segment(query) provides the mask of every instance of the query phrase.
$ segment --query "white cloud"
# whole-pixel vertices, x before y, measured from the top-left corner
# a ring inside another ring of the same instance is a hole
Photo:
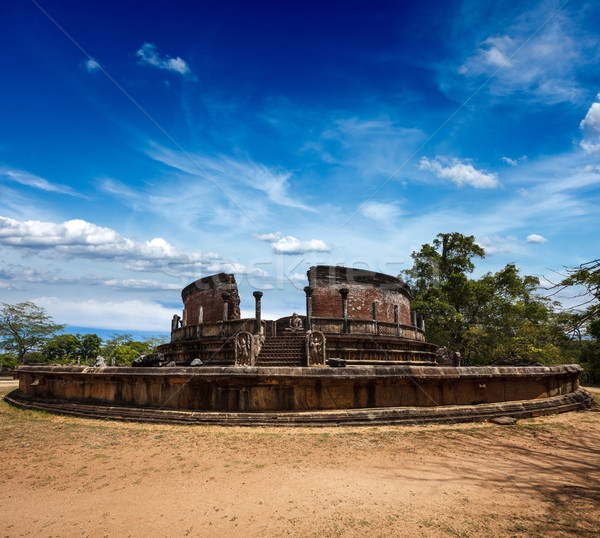
[[[107,261],[126,261],[124,269],[137,272],[156,272],[178,279],[199,278],[208,274],[224,272],[256,276],[269,276],[264,270],[225,260],[218,254],[210,252],[206,254],[181,252],[163,238],[154,238],[149,241],[141,242],[126,238],[111,228],[103,227],[81,220],[72,220],[61,223],[34,221],[20,221],[0,216],[0,245],[39,251],[49,251],[67,258],[78,258],[99,259]],[[156,287],[154,281],[122,281],[93,278],[91,283],[123,287],[136,287],[141,288]]]
[[[463,75],[468,76],[475,76],[486,72],[491,69],[495,69],[499,67],[510,63],[508,59],[507,52],[515,48],[514,40],[507,36],[501,36],[497,37],[491,37],[485,40],[478,49],[475,55],[467,59],[464,64],[459,67],[458,72]]]
[[[401,215],[401,211],[396,203],[383,203],[374,201],[370,201],[363,205],[361,210],[365,216],[371,219],[384,224],[391,224]]]
[[[300,254],[311,252],[330,252],[330,249],[324,241],[316,239],[306,241],[302,241],[292,236],[283,236],[280,232],[267,234],[255,235],[254,238],[258,240],[270,243],[272,248],[275,253],[287,255]]]
[[[142,62],[156,67],[160,69],[166,70],[178,73],[182,75],[187,75],[191,73],[190,69],[186,62],[179,57],[175,58],[172,58],[168,56],[162,57],[158,54],[156,46],[150,43],[144,43],[136,53]]]
[[[591,153],[589,154],[600,152],[600,140],[597,142],[592,142],[585,139],[580,142],[580,147],[587,153]]]
[[[547,240],[546,238],[540,235],[536,234],[531,234],[527,236],[526,241],[529,243],[542,244],[548,241]]]
[[[477,244],[481,246],[484,249],[486,256],[493,256],[493,255],[510,253],[515,251],[515,236],[509,236],[505,237],[497,236],[486,236],[482,238],[477,237]]]
[[[100,64],[95,60],[91,58],[88,58],[85,62],[85,67],[88,72],[92,72],[97,70],[100,68]]]
[[[155,238],[149,241],[141,243],[125,238],[113,229],[99,226],[80,219],[71,220],[59,223],[36,221],[19,221],[10,218],[0,217],[0,244],[16,247],[43,249],[51,249],[66,255],[112,258],[146,258],[157,259],[188,258],[178,251],[163,238]]]
[[[256,240],[268,242],[274,242],[282,238],[282,234],[279,232],[276,233],[258,234],[256,234],[253,236]]]
[[[585,130],[585,138],[580,142],[580,146],[588,153],[594,153],[600,151],[600,102],[594,102],[589,109],[584,119],[580,123],[580,128]],[[600,94],[598,94],[596,98],[600,101]]]
[[[432,160],[423,157],[420,161],[418,169],[430,171],[439,178],[444,179],[449,179],[460,187],[465,185],[469,185],[475,188],[494,188],[499,187],[500,183],[495,173],[487,173],[484,171],[477,170],[468,162],[462,162],[458,159],[454,158],[450,159],[443,157],[438,157]]]
[[[600,102],[594,102],[591,106],[586,115],[584,119],[581,121],[580,126],[582,129],[586,128],[590,134],[595,135],[600,135]],[[600,94],[598,94],[596,99],[600,100]]]
[[[175,312],[158,303],[150,301],[132,300],[119,302],[91,300],[79,301],[66,300],[55,297],[39,297],[32,300],[37,305],[47,310],[54,320],[59,323],[65,323],[70,325],[100,329],[143,330],[169,331],[170,321]]]
[[[64,185],[56,184],[51,183],[45,179],[25,171],[13,169],[6,167],[0,167],[0,175],[10,181],[48,192],[54,192],[83,198],[84,196],[78,193],[68,186]]]
[[[272,244],[272,248],[276,253],[287,254],[300,254],[310,252],[329,252],[330,248],[321,240],[314,239],[307,241],[301,241],[294,237],[290,236],[286,236],[273,243]]]
[[[507,164],[514,167],[521,163],[527,162],[528,158],[526,155],[522,156],[517,159],[513,159],[509,157],[505,156],[504,156],[500,159]]]

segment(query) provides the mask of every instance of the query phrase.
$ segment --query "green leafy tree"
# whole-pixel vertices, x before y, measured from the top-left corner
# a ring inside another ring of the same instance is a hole
[[[473,258],[485,256],[483,248],[476,244],[474,236],[467,236],[454,232],[455,233],[438,234],[431,244],[424,244],[419,252],[413,252],[412,257],[414,261],[412,269],[403,272],[401,276],[409,283],[413,292],[412,308],[426,315],[428,340],[439,345],[457,351],[462,349],[465,327],[466,306],[473,302],[473,295],[485,291],[476,289],[466,275],[474,270]]]
[[[114,333],[109,339],[103,341],[101,350],[102,354],[106,357],[113,357],[113,350],[118,346],[125,344],[133,339],[131,334],[120,334]]]
[[[118,335],[116,334],[104,344],[103,351],[110,359],[114,358],[117,364],[122,364],[129,365],[144,352],[149,353],[155,352],[157,347],[167,341],[165,338],[160,338],[152,337],[139,341],[134,340],[130,334]]]
[[[564,279],[554,287],[557,293],[573,288],[579,290],[576,294],[582,301],[575,307],[575,311],[570,313],[570,330],[578,339],[580,351],[580,361],[593,382],[600,383],[600,258],[568,270]]]
[[[3,303],[0,309],[0,344],[3,349],[16,352],[19,365],[24,363],[28,353],[41,349],[46,341],[58,332],[64,329],[65,325],[55,324],[45,310],[31,302],[23,302],[15,305]]]
[[[18,365],[18,359],[15,353],[6,352],[4,353],[0,353],[0,361],[2,365],[2,369],[15,369]]]
[[[83,335],[77,334],[77,338],[79,342],[77,353],[86,364],[91,364],[100,353],[102,341],[97,334],[87,334]]]
[[[77,357],[80,344],[78,337],[72,334],[61,334],[54,336],[45,343],[43,350],[46,360],[50,362],[66,363],[75,361]]]
[[[472,259],[485,257],[483,249],[474,242],[474,237],[454,233],[438,235],[431,245],[423,245],[419,253],[413,253],[414,267],[404,273],[413,290],[413,308],[425,314],[428,341],[461,353],[466,364],[515,363],[557,363],[566,361],[565,346],[568,341],[564,328],[553,312],[553,303],[537,293],[540,283],[538,277],[522,276],[514,264],[509,264],[495,274],[489,273],[477,280],[467,277],[476,268]]]

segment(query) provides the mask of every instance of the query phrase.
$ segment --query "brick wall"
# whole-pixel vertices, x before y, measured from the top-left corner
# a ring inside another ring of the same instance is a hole
[[[373,320],[373,302],[377,303],[377,320],[383,322],[394,322],[394,305],[399,305],[399,323],[410,325],[410,290],[402,281],[392,276],[374,272],[350,268],[327,266],[315,266],[308,271],[309,285],[313,288],[312,301],[312,313],[314,317],[342,317],[342,297],[338,290],[345,287],[348,291],[348,319]]]
[[[199,309],[201,306],[203,310],[203,322],[215,322],[223,320],[223,301],[221,293],[226,292],[230,293],[228,312],[228,319],[232,320],[240,319],[240,300],[234,275],[221,273],[198,280],[184,288],[182,292],[182,298],[187,317],[186,321],[186,325],[194,325],[198,323]]]

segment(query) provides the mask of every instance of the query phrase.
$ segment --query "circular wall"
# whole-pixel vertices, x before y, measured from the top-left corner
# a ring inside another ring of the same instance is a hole
[[[410,290],[407,284],[392,276],[365,270],[335,266],[313,266],[307,273],[310,287],[313,288],[312,295],[312,316],[319,318],[342,318],[342,298],[339,289],[348,289],[347,300],[348,320],[374,320],[373,304],[375,303],[377,320],[381,322],[395,323],[394,306],[398,306],[398,323],[407,325],[411,325],[410,302]]]

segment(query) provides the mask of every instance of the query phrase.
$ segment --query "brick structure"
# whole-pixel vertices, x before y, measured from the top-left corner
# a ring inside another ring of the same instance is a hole
[[[366,270],[334,266],[312,266],[307,273],[309,285],[312,289],[312,316],[316,318],[343,318],[342,303],[343,296],[347,295],[347,314],[348,320],[374,320],[389,323],[411,324],[410,303],[411,296],[409,286],[396,277]],[[396,319],[394,312],[396,306],[398,312]],[[376,308],[372,307],[375,302]]]
[[[195,325],[202,323],[218,322],[223,320],[224,304],[222,293],[229,293],[227,320],[240,320],[240,300],[234,274],[220,273],[200,279],[185,287],[181,293],[184,306],[184,313],[182,321],[183,326]]]
[[[179,327],[179,316],[174,317],[171,334],[171,343],[160,346],[159,350],[169,362],[186,365],[197,359],[204,365],[224,366],[233,365],[247,365],[245,357],[255,357],[250,362],[252,366],[308,366],[309,342],[322,342],[321,364],[330,359],[341,360],[350,365],[391,365],[403,363],[414,365],[435,365],[437,346],[426,343],[423,327],[411,322],[409,286],[396,277],[370,271],[336,266],[313,266],[308,272],[309,285],[305,287],[307,315],[293,315],[274,320],[263,320],[261,310],[263,295],[259,290],[253,293],[256,303],[255,318],[241,319],[237,286],[233,275],[222,273],[200,279],[183,289],[184,313]]]

